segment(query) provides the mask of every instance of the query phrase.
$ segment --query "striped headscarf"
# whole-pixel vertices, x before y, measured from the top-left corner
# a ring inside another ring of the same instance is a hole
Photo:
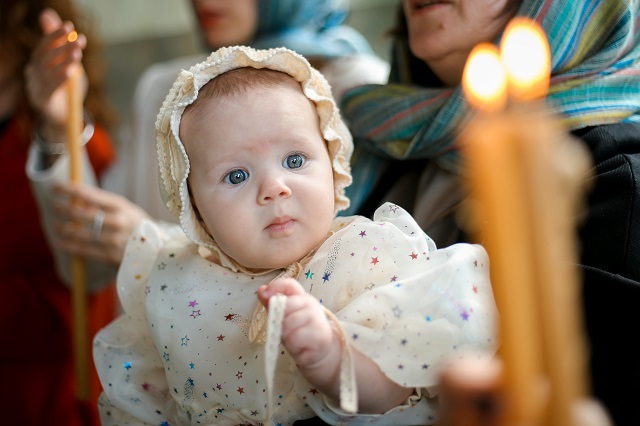
[[[260,49],[283,46],[295,51],[309,58],[333,58],[365,53],[369,54],[373,53],[370,45],[363,35],[351,27],[343,25],[348,13],[348,0],[257,0],[258,6],[258,29],[251,46]]]
[[[524,0],[516,14],[537,20],[547,34],[552,54],[552,73],[547,103],[558,112],[567,127],[572,130],[590,126],[626,121],[640,122],[640,0]],[[415,82],[431,72],[422,62],[423,72],[419,75],[408,73],[409,63],[417,60],[410,52],[406,40],[397,40],[392,59],[391,84],[385,86],[375,85],[362,86],[347,93],[343,99],[342,110],[356,143],[352,172],[354,181],[348,193],[352,201],[352,208],[347,214],[353,213],[376,185],[389,160],[432,159],[445,169],[459,174],[463,173],[455,138],[473,113],[464,99],[461,88],[421,87]]]

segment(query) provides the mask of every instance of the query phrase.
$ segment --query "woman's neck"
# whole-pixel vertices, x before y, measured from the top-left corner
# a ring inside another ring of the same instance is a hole
[[[446,87],[453,87],[459,85],[461,82],[464,68],[469,52],[457,52],[443,58],[435,60],[425,61],[434,74],[441,80]]]

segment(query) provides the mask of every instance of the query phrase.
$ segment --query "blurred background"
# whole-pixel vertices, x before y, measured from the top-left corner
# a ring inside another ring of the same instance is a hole
[[[102,40],[108,67],[107,72],[108,93],[111,101],[119,112],[120,124],[127,124],[131,100],[136,82],[141,73],[151,64],[181,56],[201,52],[202,48],[190,4],[188,0],[76,0],[94,25],[96,31]],[[369,41],[378,55],[385,59],[389,57],[389,38],[386,34],[393,25],[397,0],[350,0],[351,10],[347,23],[360,31]]]

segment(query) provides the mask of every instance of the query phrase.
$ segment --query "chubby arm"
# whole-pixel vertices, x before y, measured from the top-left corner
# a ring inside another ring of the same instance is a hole
[[[334,400],[339,401],[341,350],[341,343],[330,323],[319,301],[311,295],[305,292],[301,285],[293,278],[282,278],[274,281],[268,286],[262,286],[258,291],[258,296],[262,304],[267,308],[270,297],[276,294],[283,294],[288,296],[282,332],[282,340],[285,346],[298,365],[299,369],[308,381],[326,395]],[[383,413],[403,403],[412,393],[414,389],[401,386],[387,377],[373,361],[352,347],[358,391],[358,404],[360,413]]]

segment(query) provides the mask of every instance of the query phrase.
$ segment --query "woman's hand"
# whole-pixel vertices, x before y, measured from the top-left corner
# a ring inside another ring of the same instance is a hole
[[[145,219],[149,218],[148,214],[139,207],[122,196],[94,187],[64,183],[54,186],[53,190],[55,198],[53,205],[59,217],[54,222],[54,231],[57,237],[54,242],[54,246],[73,255],[78,255],[117,265],[121,262],[127,242],[135,228]]]
[[[47,8],[40,14],[40,24],[44,35],[34,52],[25,71],[25,79],[27,95],[32,108],[38,113],[42,122],[42,132],[45,139],[52,142],[61,142],[65,140],[65,124],[67,117],[67,94],[65,88],[65,83],[73,71],[71,67],[79,67],[84,78],[83,89],[86,94],[87,84],[81,62],[82,56],[82,51],[86,46],[86,37],[80,33],[75,41],[69,41],[68,36],[75,29],[71,22],[63,22],[57,13],[53,9]]]

